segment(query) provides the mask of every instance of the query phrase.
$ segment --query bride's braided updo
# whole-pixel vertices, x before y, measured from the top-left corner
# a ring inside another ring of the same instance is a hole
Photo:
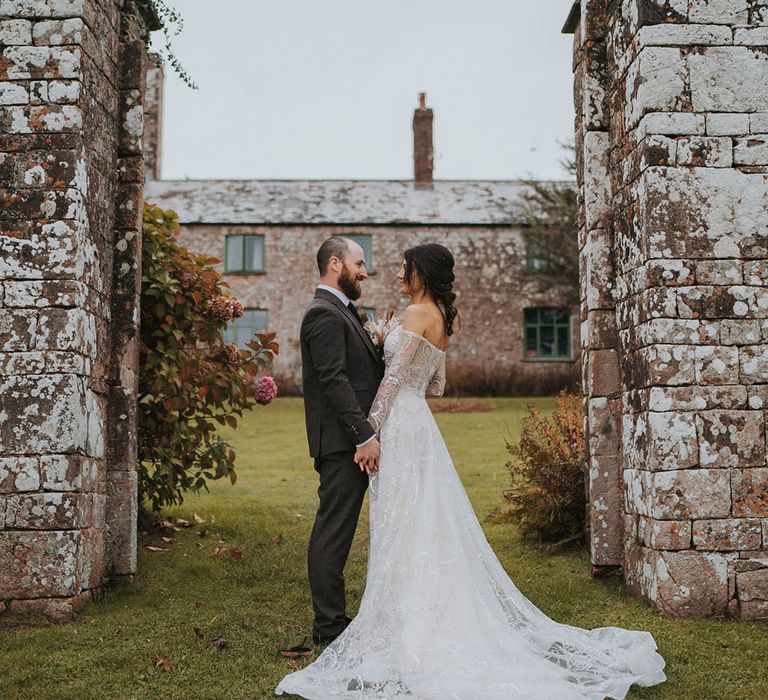
[[[441,308],[445,319],[445,325],[447,336],[452,335],[458,312],[454,306],[456,295],[453,291],[454,273],[454,259],[450,251],[440,244],[431,243],[412,247],[404,252],[405,265],[404,280],[410,287],[414,270],[424,286],[425,291],[429,293]]]

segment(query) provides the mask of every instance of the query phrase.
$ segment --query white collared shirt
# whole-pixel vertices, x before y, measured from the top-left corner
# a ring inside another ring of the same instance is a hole
[[[345,306],[348,306],[351,300],[340,290],[336,288],[323,284],[318,284],[317,289],[321,289],[331,293],[335,295]]]
[[[317,289],[321,289],[331,293],[335,295],[344,305],[348,307],[351,300],[340,290],[336,288],[323,284],[318,284]],[[358,448],[363,446],[372,440],[375,436],[375,435],[370,438],[364,442],[357,445]]]

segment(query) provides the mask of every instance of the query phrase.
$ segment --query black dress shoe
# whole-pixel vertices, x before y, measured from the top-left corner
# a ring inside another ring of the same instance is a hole
[[[336,639],[352,621],[352,618],[345,616],[345,621],[344,628],[336,634],[327,635],[323,635],[313,634],[313,643],[318,646],[326,646]]]
[[[314,645],[319,646],[326,646],[336,639],[339,635],[338,634],[329,636],[323,635],[316,635],[314,633],[312,637]]]

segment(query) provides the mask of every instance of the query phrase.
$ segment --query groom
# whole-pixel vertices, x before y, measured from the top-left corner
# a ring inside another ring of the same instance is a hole
[[[309,450],[320,478],[319,495],[320,502],[310,539],[308,553],[309,580],[315,613],[313,636],[314,644],[327,644],[338,636],[349,623],[345,606],[344,569],[350,549],[368,481],[367,472],[378,470],[380,446],[366,418],[384,372],[383,364],[353,304],[361,295],[361,281],[367,279],[365,255],[361,247],[350,239],[334,236],[323,242],[317,253],[320,281],[313,300],[303,318],[300,332],[303,375],[303,390]]]

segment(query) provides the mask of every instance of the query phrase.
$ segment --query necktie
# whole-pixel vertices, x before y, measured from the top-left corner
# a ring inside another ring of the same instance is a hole
[[[357,309],[354,304],[350,301],[348,305],[348,308],[352,314],[355,318],[360,324],[362,326],[364,325],[362,319],[361,319]]]

